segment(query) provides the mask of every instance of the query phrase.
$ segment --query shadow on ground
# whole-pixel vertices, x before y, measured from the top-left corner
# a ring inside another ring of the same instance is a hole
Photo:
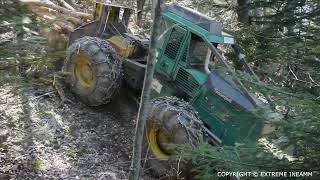
[[[96,108],[90,108],[80,102],[71,94],[67,92],[67,96],[72,102],[61,105],[59,98],[51,87],[32,85],[20,89],[20,82],[3,84],[0,88],[0,123],[1,133],[0,140],[1,144],[0,155],[0,179],[75,179],[83,178],[96,179],[127,179],[127,174],[130,164],[134,126],[137,108],[135,103],[126,92],[126,90],[122,89],[119,96],[110,104]]]

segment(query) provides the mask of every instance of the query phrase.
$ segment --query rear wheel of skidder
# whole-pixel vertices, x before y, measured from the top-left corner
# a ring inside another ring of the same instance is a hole
[[[181,171],[179,178],[185,177],[183,178],[192,177],[192,173],[191,171],[192,167],[190,163],[181,163],[171,157],[177,153],[175,150],[168,148],[167,144],[186,144],[194,146],[203,140],[202,126],[203,126],[192,107],[187,103],[175,97],[161,97],[163,98],[156,99],[151,102],[151,107],[146,124],[144,140],[144,151],[142,155],[143,160],[142,163],[145,169],[150,169],[158,177],[168,176],[168,178],[166,179],[177,178],[177,171]]]
[[[67,80],[68,84],[70,84],[72,91],[81,98],[82,101],[88,105],[92,106],[96,106],[110,102],[117,89],[118,91],[121,81],[121,62],[115,51],[111,45],[107,42],[99,38],[93,37],[84,37],[77,40],[68,48],[67,53],[67,57],[64,64],[64,70],[69,73]]]

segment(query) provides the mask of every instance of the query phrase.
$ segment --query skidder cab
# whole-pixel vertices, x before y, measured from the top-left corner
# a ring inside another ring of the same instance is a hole
[[[240,54],[235,41],[233,37],[222,30],[222,25],[213,19],[187,8],[175,5],[170,5],[162,13],[162,38],[159,39],[157,60],[152,87],[152,100],[145,131],[144,150],[145,163],[158,175],[168,174],[172,167],[176,168],[177,162],[170,160],[176,152],[168,147],[167,143],[195,145],[199,142],[205,140],[214,145],[223,146],[238,143],[254,143],[262,133],[264,125],[264,119],[257,117],[254,112],[262,104],[250,94],[238,79],[229,72],[235,72],[231,65],[242,61],[233,62],[226,60],[225,56],[234,48],[234,56],[243,60],[244,55]],[[70,73],[69,83],[74,93],[78,95],[87,105],[94,106],[109,103],[119,88],[123,79],[129,87],[128,91],[134,91],[139,96],[144,78],[145,67],[149,41],[139,36],[130,34],[127,28],[131,9],[126,7],[107,3],[97,0],[95,14],[95,21],[78,28],[70,35],[70,45],[65,63],[65,70]],[[190,176],[189,165],[179,165],[184,177]]]

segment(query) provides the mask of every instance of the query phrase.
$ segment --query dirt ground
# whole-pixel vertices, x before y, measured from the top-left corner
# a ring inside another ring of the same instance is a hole
[[[47,37],[40,33],[51,24],[36,20],[37,18],[15,3],[7,3],[0,3],[0,180],[13,179],[102,179],[112,180],[117,179],[128,179],[128,173],[131,162],[132,145],[133,141],[137,108],[137,102],[128,94],[126,89],[122,88],[113,102],[107,105],[94,108],[89,107],[83,104],[66,88],[64,90],[67,100],[63,104],[52,82],[57,71],[61,70],[61,66],[65,56],[65,52],[54,54],[48,53],[48,47]],[[41,80],[50,80],[45,83]],[[143,179],[152,179],[148,176]]]
[[[0,179],[127,179],[127,175],[130,165],[132,142],[134,131],[134,123],[137,108],[135,102],[125,93],[115,99],[111,104],[93,109],[79,102],[71,93],[67,92],[66,95],[70,102],[62,104],[60,98],[52,87],[35,85],[31,85],[23,90],[20,89],[19,83],[7,83],[0,86]]]

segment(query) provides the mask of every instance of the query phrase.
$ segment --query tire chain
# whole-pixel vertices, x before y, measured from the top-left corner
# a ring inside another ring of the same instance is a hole
[[[166,102],[166,104],[170,105],[168,110],[171,110],[179,112],[178,121],[179,124],[183,126],[188,134],[188,139],[191,145],[194,147],[196,146],[195,142],[198,142],[202,140],[204,133],[205,133],[204,128],[205,127],[202,121],[200,121],[198,115],[194,109],[190,105],[190,104],[183,100],[173,96],[165,96],[153,100],[152,103],[155,106],[160,104]],[[184,118],[180,118],[182,114],[184,114],[188,115],[184,120]]]
[[[99,52],[103,52],[107,59],[114,61],[119,61],[115,63],[113,61],[111,69],[111,74],[106,76],[107,75],[100,75],[98,73],[97,77],[107,77],[111,79],[119,78],[116,80],[106,88],[97,86],[97,88],[103,89],[105,91],[109,91],[111,87],[115,87],[112,89],[119,89],[119,87],[121,83],[121,78],[123,74],[122,71],[122,62],[121,62],[119,57],[116,53],[116,52],[112,46],[101,39],[96,37],[85,36],[85,37],[76,40],[67,50],[66,55],[67,53],[66,61],[71,59],[71,56],[75,53],[73,52],[78,52],[81,50],[88,52],[91,59]],[[101,102],[107,103],[105,102],[110,102],[111,98],[112,97],[107,97],[107,96],[100,100],[100,102]],[[90,49],[92,44],[94,44],[100,49],[94,50]],[[92,63],[98,66],[98,65],[106,62],[107,61],[104,61],[100,62],[94,62]],[[64,67],[66,72],[67,68],[68,67]],[[97,103],[97,105],[101,104],[102,103]],[[72,87],[75,84],[71,84]]]

